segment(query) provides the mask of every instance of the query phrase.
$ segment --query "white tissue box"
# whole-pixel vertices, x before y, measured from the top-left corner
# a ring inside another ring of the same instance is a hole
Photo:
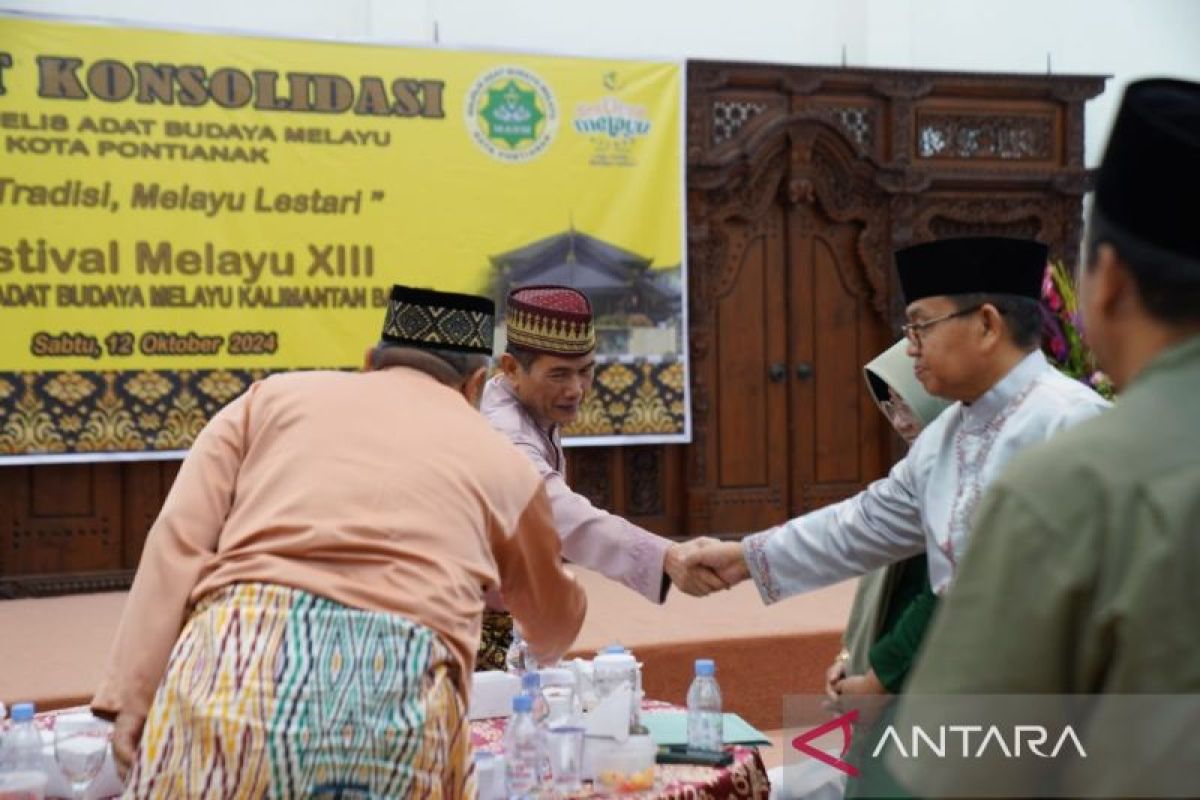
[[[473,672],[471,696],[468,714],[470,720],[504,717],[512,716],[512,699],[521,691],[521,679],[514,675],[499,671]]]
[[[583,714],[583,724],[587,737],[604,737],[623,742],[628,738],[630,730],[632,694],[628,689],[618,689],[607,695],[590,711]]]

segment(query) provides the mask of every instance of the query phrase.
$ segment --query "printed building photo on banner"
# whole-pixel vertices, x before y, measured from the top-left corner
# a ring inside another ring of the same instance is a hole
[[[683,168],[683,70],[680,62],[591,58],[283,39],[73,22],[0,14],[0,114],[4,114],[0,198],[0,463],[175,457],[187,448],[211,416],[257,380],[290,369],[360,369],[364,349],[376,341],[392,283],[503,297],[511,286],[561,282],[587,293],[596,313],[597,367],[595,386],[563,440],[569,444],[688,442],[690,438]]]
[[[680,265],[655,268],[651,259],[571,228],[491,258],[492,276],[487,291],[501,310],[510,288],[543,284],[568,285],[583,292],[590,300],[595,317],[597,367],[592,392],[585,400],[578,419],[565,429],[568,436],[600,436],[674,433],[684,424],[683,303]],[[503,347],[505,325],[502,316],[497,325],[498,350]]]

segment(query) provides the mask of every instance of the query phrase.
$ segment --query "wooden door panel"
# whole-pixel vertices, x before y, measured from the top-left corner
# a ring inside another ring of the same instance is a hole
[[[178,471],[181,461],[167,461],[133,462],[122,465],[123,509],[122,567],[133,570],[139,562],[146,535],[156,519]]]
[[[732,285],[716,302],[714,347],[716,383],[716,490],[710,498],[713,531],[743,531],[760,529],[783,521],[787,514],[787,380],[771,379],[771,366],[777,365],[786,370],[786,300],[784,273],[785,256],[781,206],[769,208],[762,221],[747,233],[746,245],[741,249]]]
[[[87,464],[68,464],[59,467],[53,471],[29,470],[29,492],[28,497],[31,515],[39,518],[60,517],[82,517],[91,513],[93,502],[93,467]]]
[[[871,305],[856,247],[861,226],[850,223],[834,223],[812,206],[799,206],[791,211],[789,285],[793,383],[791,402],[792,427],[790,513],[797,515],[856,493],[870,481],[883,474],[888,441],[885,423],[868,394],[861,373],[861,366],[885,348],[888,338],[885,324]],[[795,370],[801,366],[811,371],[805,378]]]
[[[721,332],[717,344],[718,376],[719,481],[722,488],[766,486],[769,481],[770,465],[769,398],[771,394],[766,367],[771,361],[770,342],[771,332],[766,329],[766,265],[764,237],[758,237],[747,246],[737,282],[731,291],[718,302],[717,323]]]
[[[140,462],[0,467],[0,598],[38,596],[126,588],[139,560],[146,536],[178,471],[179,461]]]
[[[6,522],[0,544],[0,576],[65,574],[118,569],[121,565],[120,540],[121,536],[119,464],[69,464],[43,467],[10,467],[0,470],[0,494],[4,496],[2,512]]]
[[[813,338],[814,360],[812,381],[815,402],[810,412],[815,414],[813,460],[811,483],[854,482],[860,478],[859,427],[859,402],[862,388],[857,342],[859,336],[861,303],[849,292],[840,273],[844,269],[845,245],[837,240],[835,229],[833,238],[814,234],[807,246],[811,258],[814,302],[813,329],[804,332]],[[834,251],[841,244],[842,252]]]

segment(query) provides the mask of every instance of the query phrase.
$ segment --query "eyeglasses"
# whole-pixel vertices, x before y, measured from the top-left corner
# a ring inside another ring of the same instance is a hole
[[[922,338],[926,330],[939,323],[952,319],[974,313],[982,308],[984,304],[980,304],[971,307],[950,313],[927,321],[912,323],[907,323],[901,326],[902,332],[912,344],[918,347],[922,346]]]
[[[879,401],[879,406],[884,415],[890,420],[894,420],[901,416],[911,416],[913,412],[905,401],[888,399]]]

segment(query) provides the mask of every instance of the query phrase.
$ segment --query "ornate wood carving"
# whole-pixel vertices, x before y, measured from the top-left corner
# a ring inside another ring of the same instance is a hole
[[[625,491],[628,513],[633,516],[651,516],[661,514],[665,510],[664,493],[664,453],[662,448],[651,446],[636,446],[625,448]]]
[[[712,133],[711,138],[713,144],[718,145],[734,137],[741,128],[749,121],[767,109],[767,104],[762,102],[729,100],[731,101],[716,101],[712,105],[711,129]]]
[[[995,115],[936,113],[922,113],[918,115],[917,156],[923,159],[985,159],[1045,161],[1053,157],[1054,120],[1050,114],[1028,115]]]
[[[706,231],[716,246],[705,254],[706,260],[715,256],[722,262],[715,287],[693,286],[691,308],[702,313],[733,285],[741,254],[756,219],[760,219],[773,199],[785,172],[789,178],[783,194],[791,204],[819,202],[824,212],[837,222],[859,221],[864,224],[858,251],[867,271],[874,306],[882,313],[886,307],[891,255],[886,223],[887,205],[875,178],[879,168],[873,158],[864,156],[842,127],[828,121],[824,112],[795,114],[763,125],[737,150],[724,152],[693,170],[694,184],[705,192]]]
[[[914,100],[930,94],[934,89],[935,84],[932,76],[898,71],[893,73],[881,73],[880,77],[869,85],[874,93],[893,100]]]
[[[689,106],[711,115],[716,103],[758,102],[751,121],[692,138],[688,154],[690,300],[690,339],[694,441],[687,453],[688,511],[692,532],[704,532],[713,508],[779,500],[763,490],[715,489],[713,446],[717,373],[713,368],[715,313],[719,300],[737,284],[746,246],[765,231],[761,225],[773,202],[790,208],[809,207],[836,223],[860,225],[856,249],[862,274],[852,269],[838,275],[852,295],[865,296],[884,319],[899,321],[902,302],[893,289],[893,249],[940,236],[987,233],[1040,237],[1060,256],[1079,234],[1081,194],[1087,189],[1087,174],[1082,168],[1082,104],[1103,89],[1103,79],[1080,76],[1059,77],[849,70],[738,64],[693,63],[689,68]],[[811,508],[858,490],[859,484],[827,484],[804,490],[803,505]],[[790,215],[801,237],[811,213]],[[772,102],[775,92],[784,94],[786,115]]]
[[[827,120],[839,128],[849,141],[853,142],[862,153],[873,154],[876,139],[878,135],[878,123],[875,109],[865,105],[831,105],[817,108],[814,113]]]
[[[605,448],[574,448],[568,456],[571,476],[571,486],[577,492],[583,495],[598,508],[609,509],[613,508],[614,496],[612,476],[611,453]]]
[[[1052,226],[1049,221],[1053,204],[1051,198],[1032,196],[1012,198],[968,196],[930,197],[921,201],[914,223],[914,242],[949,236],[974,235],[1008,235],[1038,238],[1045,236]]]
[[[980,236],[987,235],[1038,239],[1044,226],[1038,216],[1032,214],[1004,222],[988,219],[969,221],[947,216],[935,215],[929,219],[928,228],[931,239],[970,236]]]

